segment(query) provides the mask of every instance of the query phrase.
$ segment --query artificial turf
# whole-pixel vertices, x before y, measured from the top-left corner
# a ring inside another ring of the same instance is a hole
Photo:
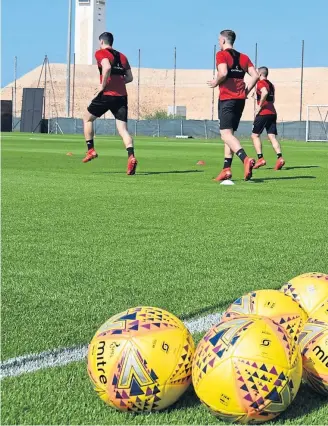
[[[139,160],[138,175],[130,177],[125,175],[127,155],[117,138],[97,138],[95,143],[100,157],[88,164],[81,163],[85,148],[81,137],[13,134],[3,136],[2,144],[2,359],[63,346],[69,346],[88,342],[99,325],[114,313],[139,304],[160,306],[183,318],[189,318],[209,312],[222,311],[238,296],[253,289],[278,288],[288,279],[305,271],[327,271],[328,179],[328,147],[323,143],[283,142],[283,152],[287,162],[285,169],[279,172],[272,170],[276,158],[269,146],[265,145],[264,153],[269,165],[255,172],[253,182],[243,182],[241,162],[235,158],[233,166],[235,186],[223,187],[212,181],[222,166],[222,144],[212,142],[137,138],[136,153]],[[2,423],[164,423],[208,423],[214,421],[191,395],[170,411],[153,416],[132,417],[116,413],[102,406],[90,390],[82,362],[69,366],[4,380],[3,387]],[[327,415],[327,406],[319,408],[323,400],[303,389],[299,398],[301,408],[295,406],[294,415],[281,417],[286,422],[321,424]],[[254,153],[250,142],[245,142],[247,152]],[[197,160],[205,160],[206,166],[196,166]]]

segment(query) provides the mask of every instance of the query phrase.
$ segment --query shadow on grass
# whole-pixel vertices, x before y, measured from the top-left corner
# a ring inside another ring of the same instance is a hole
[[[319,394],[314,391],[306,384],[302,384],[300,389],[295,399],[289,408],[283,413],[271,422],[274,423],[285,419],[287,420],[296,419],[309,414],[316,412],[325,405],[327,404],[327,397]]]
[[[160,175],[163,174],[178,174],[197,173],[202,173],[205,171],[203,170],[173,170],[171,171],[164,171],[144,172],[137,172],[136,175],[137,176]],[[93,172],[93,174],[126,174],[126,172]]]
[[[206,306],[197,310],[193,310],[192,312],[188,314],[183,315],[185,314],[180,315],[180,319],[185,320],[194,319],[203,314],[216,313],[220,313],[226,310],[229,305],[234,301],[230,299],[222,300],[218,303]]]
[[[303,169],[320,168],[320,166],[314,165],[307,165],[305,166],[298,166],[284,167],[283,170],[290,170]]]
[[[316,177],[314,176],[283,176],[281,177],[270,177],[257,179],[255,178],[252,179],[252,182],[257,183],[262,183],[266,181],[285,180],[290,180],[309,179],[316,179]]]

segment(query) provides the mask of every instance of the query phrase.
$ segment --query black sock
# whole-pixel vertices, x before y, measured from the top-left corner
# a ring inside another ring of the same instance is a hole
[[[282,153],[278,153],[277,156],[278,159],[282,157]]]
[[[225,158],[224,160],[224,164],[223,168],[225,169],[226,168],[231,168],[232,160],[232,158]]]
[[[134,147],[130,147],[126,149],[128,154],[128,157],[133,156],[134,156]]]
[[[88,141],[86,141],[86,142],[88,150],[93,149],[94,147],[94,140],[92,139]]]
[[[247,155],[243,148],[242,148],[238,151],[237,151],[236,155],[239,157],[242,162],[244,162],[247,157]]]
[[[258,159],[262,159],[263,158],[263,154],[261,153],[262,154],[257,154],[258,158]]]

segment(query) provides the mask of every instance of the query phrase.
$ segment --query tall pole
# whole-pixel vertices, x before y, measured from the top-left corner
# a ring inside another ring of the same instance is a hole
[[[258,45],[256,41],[255,48],[255,67],[257,70],[258,66]],[[257,104],[256,98],[256,94],[254,94],[254,102],[253,100],[254,106],[254,116],[255,118],[256,110],[256,102]]]
[[[13,114],[15,118],[16,116],[16,110],[17,100],[16,102],[17,96],[17,56],[15,56],[14,63],[14,91],[13,96],[14,94],[13,103]]]
[[[173,115],[175,119],[176,113],[176,75],[177,57],[177,50],[175,46],[174,51],[174,82],[173,99]]]
[[[45,72],[44,79],[44,98],[43,115],[43,119],[45,119],[46,113],[46,98],[47,80],[47,68],[49,65],[49,63],[47,55],[46,54],[44,61],[45,65],[44,68]]]
[[[214,45],[213,54],[213,79],[215,78],[216,64],[216,45]],[[212,122],[214,119],[214,107],[215,93],[215,89],[213,89],[212,92]]]
[[[66,114],[68,118],[70,115],[70,90],[71,68],[71,49],[72,27],[72,0],[68,0],[69,5],[68,16],[68,29],[67,50],[67,68],[66,89]]]
[[[72,91],[73,89],[72,98],[72,109],[71,107],[72,112],[72,116],[74,119],[75,97],[75,88],[76,70],[76,55],[74,52],[73,61],[73,86]]]
[[[300,92],[300,113],[299,120],[302,121],[302,115],[303,97],[303,83],[304,65],[304,40],[302,40],[301,60],[301,73]]]
[[[138,54],[138,79],[137,96],[137,119],[139,122],[140,118],[140,78],[141,60],[141,50],[139,47]]]

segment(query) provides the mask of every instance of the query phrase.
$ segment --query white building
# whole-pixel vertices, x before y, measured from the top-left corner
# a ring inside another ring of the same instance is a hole
[[[95,51],[98,50],[99,36],[102,33],[106,31],[106,0],[76,0],[75,23],[75,44],[76,64],[90,65],[96,63],[94,55]]]

